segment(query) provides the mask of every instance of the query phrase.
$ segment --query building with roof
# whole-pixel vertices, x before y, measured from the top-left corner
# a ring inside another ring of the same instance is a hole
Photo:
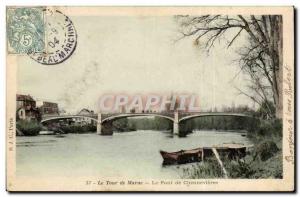
[[[25,95],[17,94],[16,97],[16,116],[17,120],[33,120],[40,121],[41,117],[41,115],[37,107],[36,106],[36,101],[29,95]]]
[[[57,103],[46,101],[37,101],[37,105],[42,115],[57,115],[61,114],[59,112],[59,108]]]

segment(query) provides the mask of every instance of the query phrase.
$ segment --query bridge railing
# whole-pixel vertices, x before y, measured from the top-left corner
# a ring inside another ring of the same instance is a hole
[[[42,115],[42,120],[52,118],[57,118],[72,117],[86,117],[93,118],[97,118],[97,114],[93,115],[83,115],[79,114],[73,115],[69,114],[65,114],[63,115]]]
[[[152,115],[156,116],[154,115],[159,115],[171,117],[173,118],[174,117],[174,113],[155,113],[147,112],[141,113],[143,112],[139,112],[137,113],[113,113],[101,114],[101,118],[103,119],[111,117],[123,115],[125,116],[129,115],[128,116],[134,115],[132,116],[137,115],[141,116],[144,115]]]
[[[179,119],[189,116],[198,115],[208,116],[221,115],[227,116],[228,115],[244,116],[248,116],[250,117],[253,115],[249,113],[224,112],[179,112],[178,115],[179,115]],[[137,113],[107,113],[101,114],[101,119],[105,119],[111,117],[123,115],[126,116],[126,115],[131,116],[137,115],[141,116],[143,115],[147,116],[152,115],[156,115],[165,116],[169,117],[174,118],[174,112],[160,112],[162,113],[145,112],[143,113],[141,112]],[[75,117],[87,117],[97,119],[98,115],[98,114],[85,115],[81,114],[72,115],[70,114],[66,114],[62,115],[44,115],[42,116],[42,120],[54,118]]]

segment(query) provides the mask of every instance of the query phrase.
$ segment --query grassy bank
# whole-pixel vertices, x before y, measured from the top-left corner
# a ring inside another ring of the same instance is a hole
[[[39,123],[35,121],[19,120],[16,125],[17,129],[21,132],[17,132],[18,135],[31,136],[35,136],[40,134],[38,133],[42,130],[48,130],[53,131],[56,133],[78,133],[76,134],[87,133],[96,132],[97,129],[96,126],[92,125],[85,125],[81,126],[79,125],[59,126],[43,126]]]
[[[247,178],[251,179],[268,178],[282,178],[282,130],[281,121],[277,120],[269,121],[270,122],[265,121],[260,123],[259,128],[255,132],[249,133],[248,137],[252,141],[254,146],[253,149],[250,149],[245,158],[237,160],[222,159],[224,166],[228,173],[229,178]],[[196,179],[205,178],[222,178],[223,176],[222,172],[216,159],[212,158],[204,162],[192,165],[192,167],[184,168],[182,170],[182,178],[192,178]]]
[[[39,123],[35,121],[19,120],[16,124],[16,128],[25,136],[34,136],[38,135],[42,128],[42,127]]]

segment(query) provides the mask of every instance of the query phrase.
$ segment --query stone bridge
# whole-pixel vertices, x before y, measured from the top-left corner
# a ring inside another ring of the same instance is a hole
[[[83,118],[81,117],[89,118],[97,122],[97,134],[106,135],[113,135],[112,131],[107,132],[103,128],[103,126],[107,123],[112,123],[112,121],[123,118],[131,117],[148,116],[161,117],[169,120],[173,122],[173,133],[176,134],[180,134],[179,128],[179,124],[184,121],[198,117],[215,116],[224,116],[243,117],[254,118],[254,117],[248,114],[243,113],[223,112],[188,112],[190,113],[184,112],[168,112],[164,113],[125,113],[105,114],[101,114],[101,113],[89,115],[63,115],[43,116],[41,122],[42,123],[44,123],[53,120],[57,120],[77,118]]]

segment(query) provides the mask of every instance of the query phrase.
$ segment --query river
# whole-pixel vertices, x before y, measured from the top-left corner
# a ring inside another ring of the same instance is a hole
[[[29,137],[17,137],[16,163],[17,176],[30,176],[49,177],[53,176],[68,177],[88,176],[99,177],[109,177],[144,178],[156,178],[160,179],[165,178],[180,178],[180,168],[176,166],[162,167],[162,159],[159,150],[172,151],[177,151],[183,149],[190,149],[203,146],[210,146],[225,143],[242,143],[249,144],[250,142],[247,138],[242,136],[242,132],[214,131],[196,131],[184,138],[177,137],[166,131],[137,131],[133,132],[115,133],[113,136],[102,136],[94,133],[86,134],[67,134],[60,138],[54,135]]]

